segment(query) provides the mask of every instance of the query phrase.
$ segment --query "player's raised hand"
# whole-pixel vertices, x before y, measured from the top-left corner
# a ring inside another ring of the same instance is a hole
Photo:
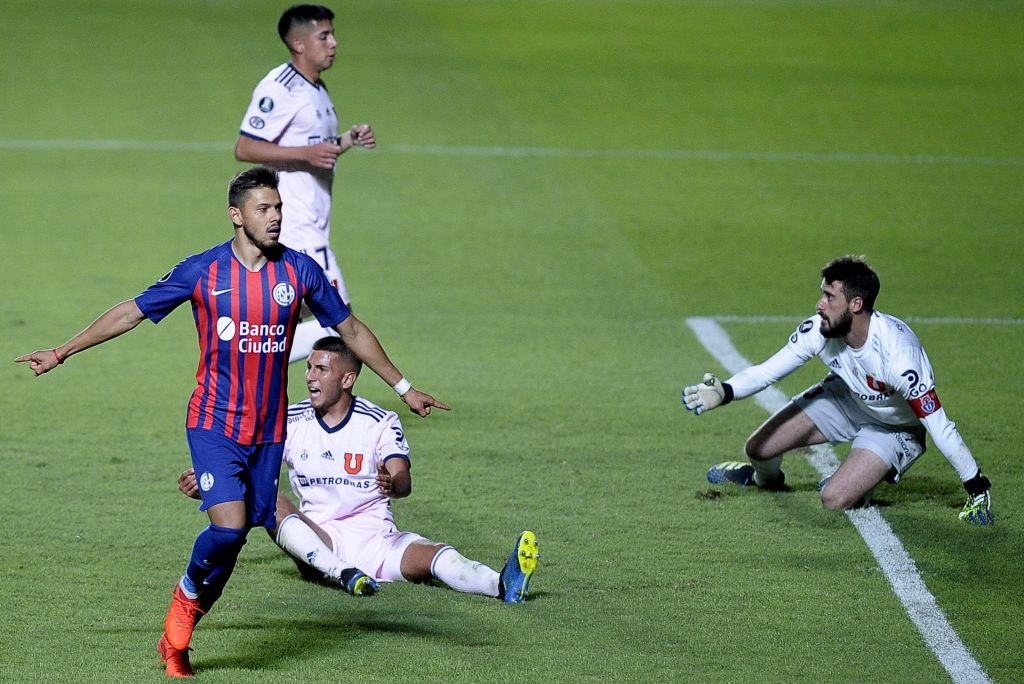
[[[700,415],[704,412],[711,410],[722,404],[725,399],[725,390],[721,381],[711,373],[704,373],[702,383],[685,387],[682,392],[682,402],[688,411],[693,411],[696,415]]]
[[[383,463],[378,463],[376,477],[376,482],[380,493],[384,496],[390,497],[392,493],[392,477]]]
[[[401,396],[402,401],[408,405],[411,410],[422,417],[430,415],[432,406],[447,411],[451,410],[449,406],[435,399],[430,395],[420,391],[414,388],[410,388],[406,393]]]
[[[178,487],[181,492],[193,499],[200,499],[198,483],[193,468],[189,468],[182,472],[178,479]]]
[[[23,363],[27,362],[33,373],[38,376],[51,370],[63,362],[56,349],[52,349],[39,350],[16,358],[14,362]]]
[[[360,124],[352,127],[349,131],[353,146],[360,146],[369,149],[374,148],[376,144],[374,132],[369,124]]]

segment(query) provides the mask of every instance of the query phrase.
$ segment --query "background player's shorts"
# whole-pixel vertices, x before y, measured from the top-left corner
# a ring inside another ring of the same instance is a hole
[[[225,436],[222,432],[198,428],[186,429],[187,438],[202,502],[200,510],[205,510],[217,504],[232,501],[245,501],[248,526],[276,529],[276,503],[278,482],[284,447],[283,443],[243,445]]]
[[[386,582],[407,581],[402,575],[400,570],[402,557],[410,544],[419,541],[430,541],[416,533],[399,531],[392,522],[360,516],[356,516],[345,520],[332,520],[317,524],[330,535],[335,554],[345,561],[347,565],[355,567],[377,580]]]
[[[337,289],[346,305],[351,303],[339,264],[329,244],[294,244],[290,241],[287,241],[288,246],[306,254],[315,260],[322,268],[330,281]]]
[[[924,426],[892,426],[878,421],[861,407],[859,400],[854,397],[843,380],[837,376],[829,376],[825,380],[793,398],[793,402],[801,408],[830,443],[850,442],[853,448],[868,450],[882,458],[891,468],[886,480],[892,483],[897,482],[911,465],[926,451]]]

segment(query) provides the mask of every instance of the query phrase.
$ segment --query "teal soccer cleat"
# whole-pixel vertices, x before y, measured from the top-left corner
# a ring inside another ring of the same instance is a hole
[[[751,464],[740,462],[724,462],[713,466],[707,471],[707,482],[714,484],[724,484],[729,483],[744,487],[759,487],[754,478],[754,469]],[[784,490],[785,475],[780,471],[776,481],[769,485],[761,488],[770,490]]]
[[[344,590],[351,595],[356,596],[369,596],[374,594],[379,588],[379,583],[361,571],[355,568],[350,568],[343,571],[339,578],[339,583]]]
[[[528,530],[521,533],[512,552],[505,565],[500,575],[499,585],[500,597],[506,603],[523,603],[527,597],[530,580],[536,568],[539,556],[536,535]]]

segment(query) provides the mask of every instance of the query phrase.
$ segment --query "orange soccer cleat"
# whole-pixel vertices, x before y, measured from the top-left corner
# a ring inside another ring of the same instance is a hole
[[[198,599],[189,599],[182,591],[179,585],[176,585],[172,596],[172,600],[165,621],[165,633],[169,647],[181,652],[187,649],[196,623],[204,612],[200,607]]]
[[[167,638],[166,634],[162,634],[157,645],[157,649],[161,659],[160,664],[165,666],[165,671],[168,677],[183,678],[188,678],[193,677],[193,671],[189,660],[188,649],[181,650],[173,648]]]

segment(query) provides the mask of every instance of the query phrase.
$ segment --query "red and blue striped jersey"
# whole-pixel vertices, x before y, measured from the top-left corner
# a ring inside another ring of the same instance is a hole
[[[190,301],[198,335],[200,355],[196,378],[197,383],[188,405],[186,427],[218,430],[241,445],[284,442],[287,413],[287,378],[288,356],[303,300],[323,327],[332,327],[345,320],[351,313],[318,264],[307,255],[282,246],[281,252],[256,272],[250,272],[235,257],[229,241],[180,261],[170,272],[134,299],[144,315],[156,324],[184,301]]]

